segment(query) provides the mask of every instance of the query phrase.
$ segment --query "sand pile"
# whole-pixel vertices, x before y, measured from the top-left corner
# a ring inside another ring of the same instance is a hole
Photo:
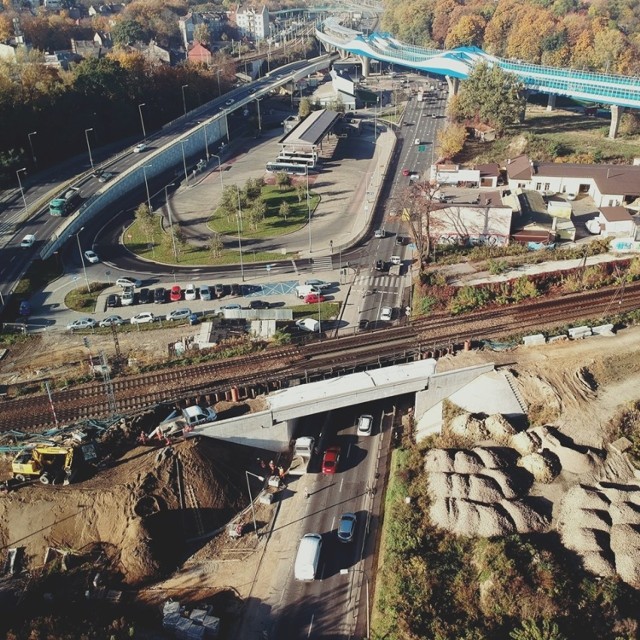
[[[501,444],[509,445],[511,439],[517,432],[511,424],[500,414],[494,414],[487,417],[484,421],[484,426],[489,433],[491,438]]]
[[[640,587],[640,491],[638,485],[606,485],[602,484],[594,487],[579,485],[569,490],[562,501],[558,526],[563,544],[580,555],[585,569],[599,576],[610,576],[616,573],[626,582],[636,587]]]
[[[451,419],[449,426],[449,431],[453,434],[475,441],[484,440],[488,438],[489,434],[482,421],[475,418],[469,412],[464,412]]]
[[[548,484],[552,482],[561,471],[561,467],[558,457],[547,449],[543,449],[540,453],[536,452],[530,453],[522,456],[518,462],[518,466],[524,468],[534,477],[535,481]]]
[[[529,431],[524,431],[514,435],[511,439],[510,446],[514,448],[516,451],[522,455],[526,455],[538,451],[541,447],[542,442],[540,437],[536,433]]]
[[[530,431],[538,435],[541,441],[541,447],[548,449],[558,457],[561,466],[563,470],[580,475],[588,474],[593,472],[599,464],[601,458],[595,451],[574,445],[570,442],[561,440],[558,436],[558,432],[555,429],[547,427],[538,427]]]
[[[100,543],[130,585],[146,580],[175,565],[187,539],[199,535],[201,527],[195,520],[200,521],[205,532],[213,531],[228,522],[236,512],[248,504],[244,469],[256,464],[256,450],[206,439],[194,439],[163,448],[137,447],[131,449],[111,467],[82,482],[64,487],[48,487],[37,483],[9,493],[0,502],[0,545],[23,546],[31,568],[39,566],[48,546],[81,550],[94,543]],[[181,505],[177,481],[179,473],[184,487],[193,498]]]
[[[472,450],[430,450],[425,458],[425,467],[428,472],[428,491],[432,501],[430,511],[431,518],[435,525],[459,535],[492,537],[545,530],[548,526],[548,519],[533,506],[518,499],[527,493],[532,483],[531,476],[508,461],[509,456],[497,449],[477,447]],[[453,466],[454,472],[448,471]]]

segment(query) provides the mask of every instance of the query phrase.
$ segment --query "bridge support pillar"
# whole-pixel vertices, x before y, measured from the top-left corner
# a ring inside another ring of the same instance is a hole
[[[548,103],[546,109],[548,111],[552,111],[555,109],[556,101],[556,95],[554,94],[549,94],[548,99]]]
[[[621,113],[619,105],[611,105],[610,109],[611,113],[611,122],[608,136],[611,140],[616,138],[620,122],[620,117]]]
[[[449,76],[445,76],[449,90],[449,96],[453,96],[457,95],[459,88],[459,79],[454,77]]]
[[[362,64],[362,76],[366,78],[369,76],[370,70],[370,60],[368,57],[364,56],[359,56],[359,58]]]

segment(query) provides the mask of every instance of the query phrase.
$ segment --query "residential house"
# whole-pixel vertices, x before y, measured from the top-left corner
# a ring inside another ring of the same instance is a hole
[[[488,142],[496,140],[496,130],[488,125],[480,123],[472,127],[472,134],[474,138],[482,142]]]
[[[600,207],[597,221],[600,225],[601,234],[606,236],[633,237],[636,231],[636,225],[633,218],[625,207],[621,206],[615,206],[611,207]]]
[[[81,61],[81,57],[71,51],[57,51],[52,54],[45,54],[44,59],[45,57],[44,65],[48,67],[60,69],[68,70],[73,63]]]
[[[212,40],[216,40],[220,38],[228,22],[226,14],[222,12],[212,13],[200,13],[190,12],[178,20],[178,26],[185,50],[188,50],[194,42],[194,34],[197,25],[205,24],[207,27]]]
[[[267,7],[263,5],[261,9],[257,9],[253,7],[242,8],[238,5],[234,13],[234,17],[238,30],[242,36],[254,40],[262,40],[270,36],[269,13]]]
[[[201,44],[196,42],[188,52],[187,57],[188,61],[194,63],[198,63],[207,65],[211,65],[213,59],[211,51]]]

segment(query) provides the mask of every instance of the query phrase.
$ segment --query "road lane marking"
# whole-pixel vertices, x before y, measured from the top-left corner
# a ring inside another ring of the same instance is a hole
[[[334,517],[333,515],[331,526],[331,530],[333,530],[336,519],[335,515]]]
[[[339,492],[342,492],[344,482],[344,478],[342,478],[341,481],[340,485]]]
[[[313,625],[315,614],[312,614],[307,635],[307,637],[310,637],[311,635]]]

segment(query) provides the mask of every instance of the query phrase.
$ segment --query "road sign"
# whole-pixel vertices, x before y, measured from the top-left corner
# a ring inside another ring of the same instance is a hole
[[[427,149],[427,145],[423,144],[422,144],[418,146],[418,152],[425,152]]]

